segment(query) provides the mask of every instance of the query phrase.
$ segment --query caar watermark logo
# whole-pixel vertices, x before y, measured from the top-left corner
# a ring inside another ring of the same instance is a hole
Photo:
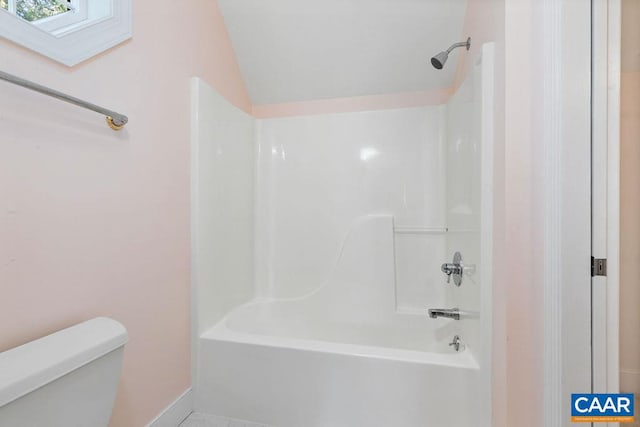
[[[625,423],[634,421],[634,394],[571,394],[571,407],[572,422],[620,422]]]

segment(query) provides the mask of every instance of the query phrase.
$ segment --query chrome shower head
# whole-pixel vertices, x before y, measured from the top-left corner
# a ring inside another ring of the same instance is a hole
[[[471,38],[469,37],[466,42],[455,43],[445,51],[443,51],[431,58],[431,63],[433,67],[439,70],[443,68],[448,58],[450,52],[456,48],[461,47],[466,47],[466,50],[469,50],[471,45]]]
[[[447,51],[443,51],[431,58],[431,63],[433,67],[439,70],[442,69],[448,58],[448,53]]]

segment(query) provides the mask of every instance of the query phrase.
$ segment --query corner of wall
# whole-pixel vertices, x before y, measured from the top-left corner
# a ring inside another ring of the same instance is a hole
[[[212,41],[213,45],[211,49],[214,53],[211,60],[208,65],[210,73],[205,73],[201,77],[210,84],[225,98],[231,103],[245,112],[251,115],[253,107],[232,42],[219,6],[217,0],[213,1],[212,21],[208,27],[208,33],[204,35],[208,40]]]

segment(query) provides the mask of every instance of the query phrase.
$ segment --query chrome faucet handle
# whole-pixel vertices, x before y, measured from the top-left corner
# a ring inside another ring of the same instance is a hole
[[[458,352],[460,349],[461,344],[459,335],[455,335],[453,338],[453,341],[449,343],[449,346],[453,346],[456,352]]]
[[[451,277],[452,275],[452,271],[448,269],[447,269],[444,267],[448,264],[443,264],[442,269],[446,275],[447,277],[447,284],[450,284]]]
[[[462,281],[462,277],[464,272],[464,267],[462,263],[462,257],[459,251],[454,254],[453,263],[446,263],[442,264],[441,269],[447,276],[447,283],[451,283],[450,282],[452,275],[456,286],[460,286]]]

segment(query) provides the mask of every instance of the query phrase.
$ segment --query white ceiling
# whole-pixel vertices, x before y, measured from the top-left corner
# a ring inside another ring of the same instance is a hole
[[[452,83],[457,53],[453,53],[444,69],[439,71],[431,67],[429,60],[431,56],[449,47],[452,43],[466,40],[467,35],[462,33],[467,0],[218,0],[219,5],[225,20],[252,103],[257,105],[367,95],[419,91],[449,87]]]

